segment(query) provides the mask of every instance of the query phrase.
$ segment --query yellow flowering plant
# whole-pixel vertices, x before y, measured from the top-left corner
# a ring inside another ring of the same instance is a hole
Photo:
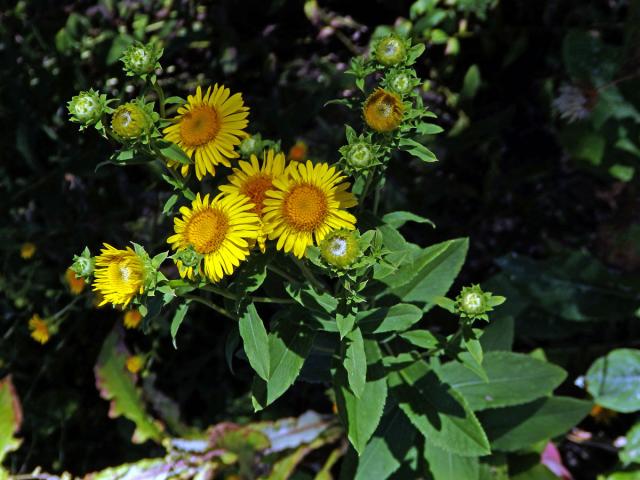
[[[140,326],[148,335],[165,328],[160,312],[172,312],[168,327],[176,349],[179,330],[188,324],[189,310],[199,304],[235,322],[227,347],[229,364],[240,347],[255,373],[250,396],[256,412],[275,402],[300,376],[304,365],[316,364],[332,387],[331,392],[347,438],[358,453],[364,455],[376,430],[399,415],[432,443],[456,455],[481,456],[491,453],[487,437],[469,405],[436,377],[437,364],[447,359],[483,378],[481,330],[473,325],[504,300],[473,287],[473,299],[464,289],[459,303],[444,298],[457,276],[467,252],[468,239],[455,239],[425,247],[405,240],[399,229],[409,221],[431,226],[430,220],[406,211],[380,212],[386,168],[411,156],[430,163],[437,159],[422,143],[423,136],[438,133],[434,114],[425,108],[413,64],[423,47],[396,36],[375,42],[371,56],[353,59],[350,72],[361,95],[337,101],[351,108],[360,121],[346,127],[347,144],[336,154],[338,162],[310,161],[308,145],[300,141],[285,154],[277,140],[264,140],[259,132],[249,136],[249,109],[242,96],[219,83],[197,87],[186,99],[167,97],[149,68],[139,75],[147,87],[136,100],[115,107],[106,135],[118,139],[121,149],[112,156],[113,164],[150,163],[163,167],[163,177],[176,191],[165,203],[163,214],[172,220],[172,228],[164,232],[169,250],[152,256],[140,245],[104,245],[95,257],[87,250],[75,257],[72,272],[86,281],[105,303],[124,310],[123,321],[128,330]],[[449,334],[416,328],[435,304],[445,307],[458,318],[457,329]],[[135,45],[123,60],[129,76],[147,54],[157,63],[162,49]],[[125,363],[129,372],[146,374],[153,366],[132,355]],[[420,398],[437,397],[426,414]],[[446,428],[439,429],[431,422],[435,415]]]

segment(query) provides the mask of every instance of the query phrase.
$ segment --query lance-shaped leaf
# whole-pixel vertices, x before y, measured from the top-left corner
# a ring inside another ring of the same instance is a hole
[[[19,399],[13,385],[11,375],[0,380],[0,466],[7,453],[14,451],[21,445],[22,441],[13,435],[20,429],[22,422],[22,411]]]
[[[490,453],[489,443],[482,427],[462,396],[449,385],[442,382],[424,361],[420,361],[389,375],[389,385],[401,408],[409,419],[428,441],[443,449],[462,456],[482,456]]]
[[[134,376],[126,370],[125,364],[128,352],[122,342],[118,331],[113,331],[107,337],[104,343],[94,370],[96,379],[96,385],[103,399],[111,401],[109,412],[111,419],[121,415],[135,423],[136,427],[132,439],[132,443],[142,443],[150,439],[160,443],[163,437],[163,425],[148,414],[139,389],[135,385]]]
[[[612,351],[607,355],[596,360],[589,369],[586,377],[587,389],[597,403],[608,408],[625,413],[640,410],[640,399],[638,393],[640,389],[640,349],[618,349]]]
[[[251,365],[254,370],[263,380],[268,381],[270,372],[269,342],[267,333],[262,320],[257,311],[253,303],[243,304],[240,306],[239,321],[239,331],[243,341],[244,350]]]

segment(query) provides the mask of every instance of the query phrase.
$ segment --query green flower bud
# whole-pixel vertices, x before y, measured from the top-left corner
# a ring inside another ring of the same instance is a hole
[[[259,156],[262,150],[262,140],[260,134],[256,134],[246,138],[240,143],[239,148],[240,153],[242,158],[248,158],[252,155]]]
[[[187,247],[187,248],[180,250],[174,255],[174,259],[181,262],[186,268],[191,267],[195,268],[199,265],[203,257],[203,256],[196,251],[192,246]]]
[[[95,266],[95,259],[91,255],[89,249],[85,247],[85,248],[80,256],[74,254],[73,263],[71,268],[77,276],[87,279],[92,276]]]
[[[126,49],[122,55],[121,60],[124,64],[124,68],[128,76],[143,76],[152,72],[161,66],[158,62],[164,50],[154,43],[150,43],[145,45],[139,43],[135,43]]]
[[[363,142],[359,142],[348,146],[345,152],[345,159],[350,166],[357,169],[361,169],[369,167],[376,159],[376,154],[370,144]]]
[[[495,296],[490,292],[483,292],[479,285],[473,285],[469,287],[463,287],[455,302],[455,308],[462,318],[479,319],[488,321],[487,313],[493,310],[493,308],[503,303],[506,298],[499,296]]]
[[[67,106],[70,116],[70,121],[82,124],[84,126],[89,126],[98,122],[101,118],[106,109],[107,102],[106,95],[100,93],[92,89],[88,91],[84,91],[75,96],[69,101]]]
[[[407,48],[406,41],[400,37],[394,34],[391,34],[378,41],[375,47],[374,54],[377,61],[382,64],[388,66],[392,66],[402,62],[406,59],[407,53]]]
[[[355,233],[345,229],[340,229],[329,233],[321,242],[319,246],[322,258],[330,265],[342,269],[346,269],[361,255],[361,251],[359,243]]]
[[[143,134],[149,127],[149,121],[146,113],[143,108],[136,103],[130,102],[118,107],[112,115],[111,124],[112,129],[117,136],[125,140],[129,140],[137,138]]]

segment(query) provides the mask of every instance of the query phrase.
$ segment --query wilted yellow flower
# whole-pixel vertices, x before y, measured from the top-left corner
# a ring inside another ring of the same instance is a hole
[[[215,176],[215,166],[222,164],[230,168],[229,159],[240,157],[234,148],[248,135],[244,130],[248,124],[249,108],[245,106],[240,92],[230,96],[230,89],[215,84],[213,88],[209,87],[203,96],[201,86],[197,87],[196,94],[188,96],[187,103],[178,109],[178,116],[173,119],[173,124],[163,130],[166,139],[178,145],[189,157],[193,157],[195,164],[196,176],[200,180],[208,173]],[[181,165],[181,171],[184,176],[188,173],[189,164]],[[170,167],[178,166],[177,162],[168,162]]]
[[[143,368],[144,364],[144,360],[141,356],[137,355],[133,355],[128,357],[125,364],[128,371],[134,374],[136,374]]]
[[[366,100],[363,110],[365,121],[370,128],[378,132],[384,133],[393,131],[399,126],[403,118],[403,105],[399,96],[392,92],[387,91],[381,88],[377,88]]]
[[[264,203],[266,192],[272,188],[274,179],[284,175],[285,171],[285,159],[283,153],[275,153],[272,149],[264,152],[262,165],[260,165],[256,156],[251,154],[250,162],[244,161],[239,161],[239,168],[233,168],[234,174],[228,177],[229,184],[220,186],[219,190],[225,193],[232,193],[246,195],[254,205],[253,211],[257,214],[260,219],[260,232],[257,240],[260,250],[264,253],[266,248],[265,244],[268,232],[262,220]]]
[[[288,159],[292,161],[301,162],[305,161],[307,159],[308,147],[304,141],[298,140],[290,149],[288,153]]]
[[[30,319],[28,323],[29,328],[31,331],[31,337],[36,341],[42,344],[44,344],[48,342],[50,338],[51,334],[49,327],[46,321],[41,318],[38,314],[34,314]]]
[[[590,411],[590,415],[596,423],[604,424],[606,425],[611,423],[612,421],[618,414],[614,411],[600,405],[595,404]]]
[[[194,278],[195,272],[194,268],[200,265],[200,271],[213,282],[217,282],[225,275],[230,275],[249,254],[250,244],[256,241],[259,234],[260,220],[253,210],[255,206],[246,195],[232,194],[221,194],[211,200],[207,194],[202,199],[198,193],[190,208],[184,206],[179,210],[183,217],[174,219],[174,234],[167,239],[173,249],[179,252],[193,249],[192,253],[198,257],[188,264],[180,260],[176,261],[181,277]]]
[[[33,257],[37,249],[36,245],[34,243],[30,242],[26,242],[21,246],[20,251],[20,255],[24,260],[30,259]]]
[[[70,292],[75,295],[79,295],[85,289],[86,283],[84,279],[76,277],[75,272],[70,268],[68,268],[65,273],[65,278],[69,287]]]
[[[104,299],[99,306],[109,303],[125,306],[129,304],[137,294],[142,293],[144,289],[144,265],[142,259],[129,247],[125,250],[119,250],[105,243],[100,255],[96,257],[93,290],[103,295]]]
[[[314,165],[308,160],[305,164],[296,164],[286,171],[290,174],[273,180],[274,189],[267,191],[264,203],[264,220],[268,225],[270,239],[278,239],[276,249],[292,252],[299,258],[303,257],[308,246],[319,243],[331,231],[342,228],[354,230],[356,218],[344,209],[355,206],[357,202],[353,194],[347,191],[351,184],[341,181],[345,178],[339,170],[325,163]]]
[[[124,326],[128,329],[134,329],[138,327],[142,320],[142,316],[138,309],[132,309],[127,311],[126,311],[123,318],[123,322]]]

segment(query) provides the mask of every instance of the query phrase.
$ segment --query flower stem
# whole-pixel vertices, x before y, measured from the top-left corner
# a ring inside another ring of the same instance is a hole
[[[219,313],[224,316],[233,320],[237,319],[231,315],[227,310],[219,306],[208,300],[197,295],[185,294],[184,297],[185,298],[204,305]]]
[[[322,282],[316,278],[312,271],[308,268],[304,262],[296,258],[296,262],[300,269],[303,275],[308,282],[318,290],[322,291],[326,291],[326,288]]]
[[[165,119],[165,98],[164,93],[162,89],[157,82],[157,80],[156,80],[152,82],[152,87],[156,93],[159,101],[160,115],[162,119]]]
[[[295,279],[287,273],[278,267],[272,265],[268,265],[267,268],[275,273],[279,275],[290,283],[292,284],[294,283],[298,283],[296,279]]]
[[[242,296],[234,294],[228,291],[212,285],[205,285],[199,288],[203,290],[211,292],[219,295],[225,298],[233,300],[239,300]],[[252,301],[262,303],[268,303],[289,304],[296,302],[292,299],[282,298],[278,298],[259,296],[248,296]]]

